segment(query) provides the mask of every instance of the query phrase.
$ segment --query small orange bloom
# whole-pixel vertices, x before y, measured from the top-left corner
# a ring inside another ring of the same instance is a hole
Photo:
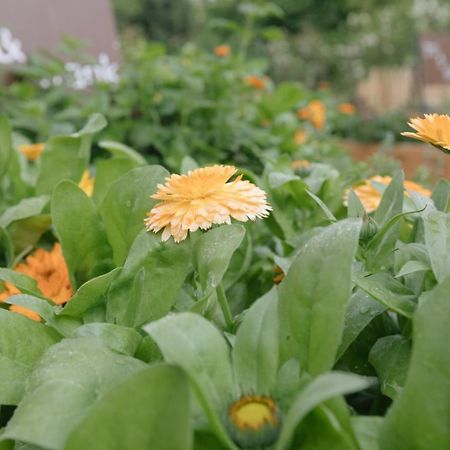
[[[188,232],[193,232],[199,229],[206,230],[210,228],[215,224],[231,224],[231,218],[242,222],[267,217],[271,208],[267,202],[267,197],[265,192],[247,180],[242,180],[242,174],[232,181],[228,181],[238,170],[232,166],[215,165],[190,171],[185,175],[173,174],[167,178],[164,185],[158,184],[158,192],[150,197],[160,201],[147,214],[145,224],[148,231],[158,232],[163,229],[162,240],[166,242],[172,235],[176,243],[186,239]]]
[[[229,45],[227,45],[223,44],[225,45],[220,45],[215,47],[214,50],[215,55],[219,57],[228,57],[231,53],[231,49]]]
[[[93,192],[94,188],[94,177],[91,176],[89,170],[85,170],[83,173],[82,177],[78,185],[86,194],[87,196],[92,197]]]
[[[408,124],[412,128],[417,132],[406,132],[400,133],[404,136],[416,139],[431,144],[446,153],[450,153],[450,117],[447,115],[429,114],[425,114],[424,118],[412,118]]]
[[[305,107],[297,111],[297,116],[301,119],[308,120],[312,123],[314,127],[318,129],[323,128],[325,121],[325,106],[323,102],[319,100],[313,100]]]
[[[257,76],[251,75],[249,75],[244,78],[245,85],[251,86],[256,89],[262,90],[265,89],[266,84],[264,80],[264,79],[261,78]]]
[[[18,264],[15,269],[16,272],[24,274],[36,280],[38,287],[44,296],[50,299],[56,304],[60,305],[66,303],[71,297],[73,292],[71,286],[67,266],[63,256],[60,244],[56,243],[50,251],[39,248],[26,258],[25,262]],[[12,283],[6,282],[4,291],[0,293],[0,302],[7,300],[10,296],[22,293]],[[28,309],[18,305],[11,305],[9,309],[14,312],[21,313],[34,320],[40,321],[39,315]]]
[[[374,186],[373,182],[380,183],[387,186],[393,179],[389,176],[380,176],[376,175],[365,181],[363,184],[355,186],[353,190],[360,200],[364,207],[367,213],[375,211],[378,207],[380,203],[382,195],[378,189]],[[416,183],[405,179],[404,184],[404,188],[418,193],[429,198],[431,195],[431,191]],[[348,191],[345,196],[344,203],[347,203]]]
[[[311,165],[310,161],[306,160],[294,160],[292,163],[292,168],[295,169],[305,169],[310,167]]]
[[[307,135],[305,131],[303,130],[299,130],[295,133],[294,140],[297,145],[301,145],[302,144],[306,141]]]
[[[341,113],[347,115],[354,115],[356,111],[356,109],[354,105],[350,103],[341,103],[338,108]]]
[[[38,159],[44,149],[45,144],[41,143],[36,143],[38,144],[28,144],[30,145],[24,144],[19,146],[19,151],[26,157],[28,161],[34,161]]]

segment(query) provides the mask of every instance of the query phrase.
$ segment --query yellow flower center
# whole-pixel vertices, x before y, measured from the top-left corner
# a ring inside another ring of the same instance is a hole
[[[248,396],[241,399],[230,406],[229,411],[230,418],[237,427],[241,429],[246,429],[259,430],[267,424],[274,426],[278,425],[278,418],[276,414],[276,406],[272,399],[265,397]]]

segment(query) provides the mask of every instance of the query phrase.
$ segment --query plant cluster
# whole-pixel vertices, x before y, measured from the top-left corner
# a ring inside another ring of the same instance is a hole
[[[292,158],[295,152],[276,152],[258,162],[259,171],[220,165],[200,168],[195,158],[175,156],[180,174],[171,174],[161,165],[148,164],[142,154],[118,142],[102,142],[104,154],[92,160],[91,148],[97,134],[106,133],[104,116],[96,114],[77,132],[52,137],[38,148],[23,145],[5,117],[0,118],[0,292],[0,449],[103,450],[231,450],[246,449],[299,450],[316,449],[358,450],[447,449],[450,445],[448,433],[450,362],[446,344],[450,338],[450,266],[446,249],[450,241],[450,182],[440,181],[432,192],[404,179],[401,172],[355,184],[339,154],[328,154],[328,162]],[[446,150],[450,143],[450,117],[433,115],[410,122],[416,132],[408,135]],[[270,116],[284,102],[297,108],[296,85],[279,86],[263,110]],[[309,102],[294,113],[295,119],[307,121],[321,133],[323,104]]]

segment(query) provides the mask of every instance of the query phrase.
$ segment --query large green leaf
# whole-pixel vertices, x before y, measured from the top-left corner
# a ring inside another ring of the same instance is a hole
[[[167,314],[173,305],[187,273],[190,261],[189,241],[178,244],[171,242],[161,242],[160,236],[143,231],[137,237],[134,242],[121,272],[112,284],[107,297],[107,315],[108,321],[127,326],[138,327],[152,320],[156,320]]]
[[[120,268],[116,268],[111,271],[103,275],[90,279],[79,288],[70,300],[59,313],[62,317],[63,315],[78,317],[101,302],[112,282],[120,272]]]
[[[255,302],[247,312],[238,330],[232,354],[237,382],[243,393],[255,392],[268,395],[271,393],[277,376],[278,368],[279,337],[278,330],[277,301],[277,292],[275,288]]]
[[[403,285],[389,274],[387,273],[377,273],[370,276],[361,276],[356,274],[353,278],[354,283],[362,290],[368,294],[374,299],[390,309],[408,318],[412,318],[416,305],[416,297]]]
[[[49,200],[49,196],[41,196],[39,197],[28,198],[23,200],[17,204],[5,210],[5,211],[0,217],[0,227],[6,228],[13,222],[19,220],[31,217],[42,213]]]
[[[111,387],[147,366],[139,360],[118,354],[110,350],[94,338],[66,339],[47,351],[28,380],[24,396],[5,430],[2,438],[14,439],[43,447],[51,450],[62,449],[71,431],[81,422],[97,399],[107,392]]]
[[[105,323],[89,323],[77,328],[74,333],[76,337],[97,337],[104,345],[117,352],[127,355],[134,356],[142,340],[142,336],[134,329],[113,324]]]
[[[420,298],[419,306],[414,318],[413,348],[408,375],[402,392],[397,398],[388,414],[381,433],[380,450],[416,450],[445,449],[450,448],[450,435],[448,428],[450,413],[450,353],[446,344],[450,341],[450,304],[449,300],[450,284],[450,277]]]
[[[0,179],[4,174],[7,170],[9,161],[12,153],[11,130],[10,125],[8,120],[5,115],[0,115]]]
[[[129,159],[121,158],[113,158],[109,159],[100,159],[96,161],[95,168],[95,179],[94,190],[92,198],[97,205],[101,204],[105,196],[114,182],[131,170],[137,167],[136,163]]]
[[[77,137],[61,136],[51,137],[45,146],[45,149],[41,156],[41,167],[36,186],[36,195],[51,194],[57,183],[64,179],[68,179],[77,183],[81,180],[82,174],[88,163],[88,158],[80,154],[82,139]]]
[[[54,190],[51,207],[54,226],[63,250],[64,256],[70,271],[75,277],[76,285],[80,285],[91,278],[107,271],[111,264],[111,250],[98,212],[94,204],[77,185],[70,181],[61,181]]]
[[[400,335],[393,335],[380,338],[373,347],[369,355],[369,361],[375,369],[380,380],[380,388],[383,394],[393,399],[398,396],[402,389],[408,372],[411,350],[411,344],[410,340]]]
[[[283,450],[287,449],[297,426],[304,417],[317,406],[329,399],[340,395],[347,394],[361,390],[368,387],[369,383],[364,378],[351,374],[336,372],[331,373],[324,373],[306,385],[306,387],[299,392],[289,410],[284,418],[282,428],[275,450]]]
[[[79,450],[83,449],[96,450],[190,450],[192,446],[192,436],[189,403],[189,393],[187,379],[182,370],[163,364],[158,364],[137,373],[107,392],[93,407],[87,416],[70,435],[64,450]]]
[[[229,402],[236,398],[237,392],[234,384],[228,347],[225,340],[216,327],[201,316],[191,313],[180,313],[167,316],[157,321],[147,325],[143,328],[157,343],[166,361],[181,366],[188,374],[206,414],[210,420],[212,427],[222,442],[231,448],[235,448],[226,433],[220,418],[225,413]]]
[[[2,380],[0,384],[0,404],[18,404],[22,396],[24,387],[25,381],[32,371],[34,366],[41,356],[47,349],[58,341],[60,337],[57,333],[41,324],[31,320],[19,314],[0,309],[0,372],[2,375]]]
[[[102,148],[110,152],[114,157],[124,159],[128,159],[132,161],[137,165],[146,165],[147,163],[144,157],[139,153],[130,147],[121,143],[113,141],[100,141],[98,145]]]
[[[441,282],[450,275],[450,214],[444,213],[439,211],[435,211],[423,215],[424,228],[425,232],[425,243],[427,248],[433,271],[438,282]]]
[[[292,264],[284,281],[280,286],[279,297],[279,305],[282,360],[287,360],[294,357],[299,359],[301,367],[311,374],[315,375],[332,368],[342,334],[347,303],[351,293],[351,277],[353,261],[357,246],[361,221],[355,219],[347,219],[330,226],[309,240],[303,247]]]
[[[0,280],[11,283],[19,289],[20,291],[31,295],[42,296],[42,294],[37,286],[37,281],[27,275],[21,273],[10,269],[4,268],[0,268]]]
[[[245,228],[241,225],[234,224],[230,225],[224,225],[212,229],[200,236],[194,247],[194,253],[201,284],[204,291],[211,289],[215,289],[221,281],[226,271],[232,257],[234,253],[241,243],[245,234]]]
[[[347,349],[357,337],[372,320],[386,310],[385,306],[376,301],[364,292],[358,289],[351,297],[346,310],[342,340],[337,353],[337,359],[344,354]]]
[[[379,435],[380,431],[383,421],[383,417],[371,416],[353,416],[352,419],[352,423],[356,433],[360,446],[361,450],[379,450]]]
[[[149,197],[156,191],[158,184],[162,183],[169,174],[162,166],[147,166],[134,169],[125,174],[114,183],[109,190],[100,206],[99,210],[105,226],[109,241],[113,249],[114,261],[117,266],[122,265],[134,240],[140,231],[144,229],[144,221],[146,214],[154,205],[157,202]]]

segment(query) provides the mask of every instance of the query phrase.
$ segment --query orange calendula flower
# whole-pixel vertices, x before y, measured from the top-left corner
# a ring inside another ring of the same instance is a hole
[[[301,145],[302,144],[306,141],[307,135],[305,131],[303,130],[299,130],[295,133],[294,140],[297,145]]]
[[[231,224],[231,218],[244,222],[248,220],[266,217],[271,209],[267,202],[266,193],[247,180],[242,180],[242,174],[232,181],[227,182],[238,170],[232,166],[215,165],[190,171],[185,175],[174,174],[167,178],[164,185],[159,184],[157,193],[150,197],[161,201],[147,213],[145,224],[148,231],[158,232],[163,229],[162,240],[166,242],[172,235],[176,243],[186,239],[188,231],[193,232],[200,228],[204,230],[208,229],[214,224]]]
[[[266,84],[264,79],[257,76],[251,75],[249,75],[244,78],[245,85],[251,86],[256,89],[262,90],[265,89]]]
[[[356,111],[356,107],[353,104],[349,103],[340,103],[338,107],[340,113],[347,115],[354,115]]]
[[[325,121],[325,106],[323,102],[319,100],[313,100],[305,107],[301,109],[297,112],[297,116],[301,119],[308,120],[312,123],[314,127],[319,129],[324,127]]]
[[[274,270],[273,282],[276,284],[279,284],[284,280],[285,276],[285,275],[281,267],[277,266],[276,266]]]
[[[26,157],[28,161],[34,161],[38,159],[44,149],[45,144],[41,143],[36,143],[38,144],[24,144],[19,146],[19,151]]]
[[[82,177],[78,185],[86,194],[87,196],[91,197],[93,193],[94,187],[94,177],[91,176],[89,170],[85,170],[83,173]]]
[[[60,244],[56,243],[51,251],[47,251],[41,248],[38,249],[26,258],[25,262],[18,264],[15,269],[16,272],[24,274],[36,280],[38,287],[44,296],[50,299],[56,304],[60,305],[66,303],[72,296],[72,291],[67,266],[63,256]],[[4,291],[0,293],[0,302],[7,300],[10,296],[22,293],[12,283],[6,282]],[[24,307],[17,305],[11,305],[9,309],[14,312],[20,313],[36,321],[40,321],[39,315],[32,311]]]
[[[360,200],[364,207],[367,213],[375,211],[378,207],[380,203],[382,195],[379,190],[375,187],[374,183],[379,183],[387,186],[393,179],[389,176],[380,176],[376,175],[365,181],[363,184],[354,187],[353,190]],[[416,183],[405,179],[404,184],[405,189],[413,191],[427,197],[431,197],[431,191]],[[348,195],[347,191],[346,198]]]
[[[448,115],[430,114],[425,114],[423,119],[418,117],[416,118],[412,118],[408,124],[412,128],[417,132],[406,132],[400,133],[404,136],[416,139],[431,144],[446,153],[450,153],[450,118]]]
[[[292,168],[295,169],[305,169],[310,167],[311,165],[310,161],[306,160],[294,160],[292,163]]]
[[[225,45],[220,45],[215,47],[214,50],[215,55],[219,57],[228,57],[231,53],[231,49],[229,45],[227,45],[223,44]]]

